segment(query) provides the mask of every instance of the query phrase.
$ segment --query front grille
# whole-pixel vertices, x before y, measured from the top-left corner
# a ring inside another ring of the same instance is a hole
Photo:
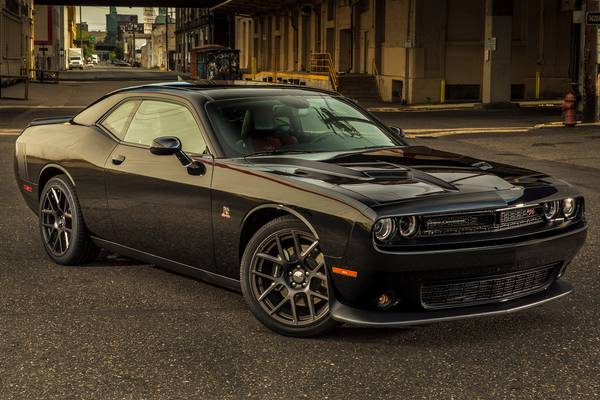
[[[418,235],[422,237],[441,236],[446,236],[479,233],[493,232],[527,226],[543,222],[543,211],[541,206],[532,206],[512,209],[497,210],[467,213],[439,215],[425,216],[422,217],[421,228]]]
[[[422,284],[421,289],[421,303],[425,308],[432,309],[450,308],[489,303],[499,302],[528,295],[544,289],[554,277],[554,272],[559,264],[551,265],[514,273],[482,279],[439,283]]]

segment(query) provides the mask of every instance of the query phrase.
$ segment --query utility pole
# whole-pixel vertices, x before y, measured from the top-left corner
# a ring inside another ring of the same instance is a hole
[[[169,36],[169,9],[167,6],[166,10],[165,23],[165,70],[169,72],[169,61],[168,57],[169,53],[169,42],[168,44]]]
[[[598,11],[598,0],[586,0],[585,9],[586,13],[585,22],[585,43],[583,59],[584,63],[583,114],[583,118],[584,122],[593,122],[598,119],[597,100],[597,61],[598,57],[597,50],[598,25],[589,24],[587,20],[587,13]]]
[[[84,59],[83,45],[82,28],[82,7],[80,4],[79,9],[79,15],[80,19],[79,28],[79,37],[81,53],[81,59],[82,65],[83,67]]]

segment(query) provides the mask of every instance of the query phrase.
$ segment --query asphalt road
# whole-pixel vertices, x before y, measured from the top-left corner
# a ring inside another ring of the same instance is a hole
[[[466,129],[481,128],[510,129],[530,127],[540,124],[560,121],[560,113],[556,108],[546,107],[538,108],[525,108],[514,110],[498,110],[486,111],[474,109],[466,110],[422,111],[373,113],[379,118],[385,121],[391,126],[398,126],[407,130],[428,130],[466,128]],[[98,92],[104,88],[100,82],[97,96],[91,93],[82,94],[83,98],[72,99],[59,105],[22,106],[17,103],[5,107],[0,102],[0,128],[23,128],[33,119],[60,115],[65,116],[74,115],[81,111],[86,105],[92,102],[111,89],[102,93]]]
[[[475,135],[414,141],[445,149],[516,164],[548,172],[576,184],[586,194],[590,230],[588,242],[568,270],[566,278],[576,286],[575,293],[559,301],[511,315],[445,323],[399,330],[343,327],[327,338],[298,340],[279,336],[262,327],[251,315],[239,294],[132,261],[103,257],[89,267],[64,267],[51,264],[41,247],[34,215],[25,207],[14,185],[12,166],[13,137],[0,137],[0,248],[0,398],[104,398],[137,399],[145,398],[260,399],[478,399],[600,399],[600,260],[599,243],[600,165],[600,132],[582,128],[576,130],[550,129],[515,135]]]

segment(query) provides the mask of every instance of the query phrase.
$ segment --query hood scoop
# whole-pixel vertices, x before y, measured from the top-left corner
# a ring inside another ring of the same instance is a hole
[[[402,180],[411,178],[411,170],[392,163],[384,162],[352,163],[332,163],[324,161],[317,161],[294,158],[272,157],[266,158],[262,158],[253,160],[254,164],[265,165],[295,167],[294,174],[299,176],[318,175],[332,175],[340,177],[366,181],[379,180]]]

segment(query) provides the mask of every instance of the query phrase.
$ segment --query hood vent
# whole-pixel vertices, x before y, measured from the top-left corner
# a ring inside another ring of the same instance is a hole
[[[409,179],[411,176],[409,168],[402,167],[392,163],[386,162],[370,162],[368,163],[349,163],[339,164],[345,167],[359,172],[372,179]]]

